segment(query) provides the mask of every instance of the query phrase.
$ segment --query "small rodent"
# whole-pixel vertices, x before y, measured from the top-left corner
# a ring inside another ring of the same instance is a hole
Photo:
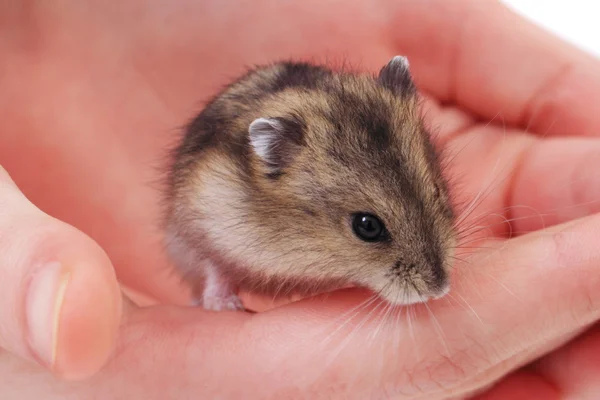
[[[200,303],[209,310],[244,309],[237,295],[239,289],[270,295],[287,292],[310,294],[351,285],[368,288],[390,303],[406,305],[444,296],[449,290],[449,270],[455,242],[455,216],[438,156],[418,110],[418,94],[405,57],[395,56],[376,76],[334,70],[327,67],[300,62],[282,62],[253,69],[221,91],[189,125],[175,152],[168,179],[166,226],[167,249],[178,269],[192,285]]]

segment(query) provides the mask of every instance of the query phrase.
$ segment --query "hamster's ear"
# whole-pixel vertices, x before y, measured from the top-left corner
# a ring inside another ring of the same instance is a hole
[[[397,95],[406,98],[414,97],[416,93],[416,87],[412,78],[410,71],[408,59],[403,56],[396,56],[390,60],[389,63],[380,70],[378,78],[378,82],[383,86],[394,92]]]
[[[249,126],[249,135],[250,143],[255,153],[262,159],[266,166],[268,173],[276,175],[281,173],[283,169],[289,165],[300,150],[302,144],[303,134],[302,126],[298,123],[284,118],[257,118]]]

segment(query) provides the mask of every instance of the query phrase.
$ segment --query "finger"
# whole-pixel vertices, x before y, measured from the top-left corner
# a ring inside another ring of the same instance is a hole
[[[472,240],[476,237],[519,235],[589,215],[600,211],[600,140],[596,138],[572,138],[558,137],[542,139],[533,136],[492,127],[481,127],[456,137],[448,143],[447,154],[453,160],[447,173],[452,181],[462,238]]]
[[[28,201],[3,170],[0,174],[0,347],[22,357],[36,361],[65,379],[78,379],[87,377],[101,368],[111,353],[120,321],[121,295],[111,264],[104,252],[89,238],[74,228],[43,213]]]
[[[346,59],[352,64],[374,70],[381,67],[393,55],[400,53],[408,56],[419,87],[445,101],[455,103],[486,120],[502,115],[508,123],[543,134],[549,133],[597,135],[600,130],[600,118],[594,118],[600,85],[597,60],[539,28],[496,1],[445,0],[419,1],[380,0],[376,5],[361,0],[349,2],[341,19],[339,3],[314,0],[299,3],[255,1],[252,8],[240,7],[223,12],[209,3],[200,6],[195,13],[184,12],[177,15],[179,24],[149,30],[135,38],[135,48],[143,48],[139,62],[153,71],[174,71],[188,78],[175,82],[171,79],[154,79],[152,83],[179,109],[184,110],[197,101],[198,93],[211,93],[228,77],[242,73],[246,65],[271,62],[282,57],[303,58],[320,61],[341,62]],[[140,21],[141,27],[154,26],[164,18],[165,9],[148,9]],[[221,45],[231,33],[229,26],[235,26],[238,33],[245,40],[243,46]],[[196,65],[203,66],[206,53],[214,56],[210,70],[199,79]],[[200,37],[214,38],[206,41],[204,51],[198,51],[196,43],[189,38]],[[159,35],[161,40],[173,40],[178,46],[155,46]],[[78,21],[87,20],[81,10],[73,9]],[[121,13],[125,15],[134,11],[130,5],[124,4]],[[264,46],[265,40],[271,40],[271,46]]]
[[[519,371],[510,375],[504,379],[497,385],[492,388],[484,394],[475,397],[471,400],[503,400],[507,399],[516,400],[545,399],[543,400],[560,400],[564,398],[559,389],[555,387],[552,383],[546,381],[538,374],[528,371]]]
[[[600,214],[593,217],[513,240],[507,245],[473,260],[474,266],[463,265],[457,276],[451,298],[425,306],[416,307],[411,324],[404,319],[387,321],[395,324],[386,329],[380,325],[384,312],[371,314],[372,319],[359,326],[366,319],[356,318],[353,326],[324,345],[323,326],[335,331],[339,326],[339,316],[345,312],[344,299],[328,301],[327,308],[317,299],[259,315],[248,325],[243,337],[259,338],[251,327],[272,333],[264,340],[257,340],[246,353],[248,357],[260,355],[265,369],[280,367],[273,378],[298,377],[297,385],[308,384],[324,388],[355,381],[391,388],[408,397],[419,394],[419,398],[434,399],[450,393],[457,394],[485,385],[545,352],[547,343],[585,326],[600,317],[600,278],[597,273],[600,255],[595,244],[600,233]],[[348,388],[368,399],[367,386]],[[290,320],[283,327],[281,322],[287,315]],[[244,360],[244,352],[239,353],[233,352]]]
[[[511,207],[507,218],[513,220],[513,229],[518,232],[527,232],[600,212],[600,140],[580,139],[559,139],[539,142],[527,152],[514,178],[507,206]]]
[[[596,244],[600,229],[600,215],[508,241],[507,246],[481,256],[474,268],[464,268],[457,277],[451,298],[412,308],[410,323],[405,314],[378,313],[375,305],[365,307],[352,317],[352,310],[368,297],[357,291],[341,292],[296,303],[264,313],[249,315],[241,313],[214,313],[165,307],[135,311],[124,328],[118,354],[105,372],[105,394],[122,387],[124,382],[131,382],[124,393],[133,398],[140,397],[149,386],[163,398],[173,396],[184,388],[198,396],[230,398],[289,398],[301,393],[315,394],[310,398],[381,398],[386,397],[434,400],[469,393],[490,383],[548,350],[548,344],[582,328],[600,317],[600,277],[597,273],[600,256]],[[159,393],[155,382],[158,375],[162,378]],[[388,324],[382,325],[386,314]]]
[[[598,360],[600,353],[600,326],[595,326],[575,341],[535,363],[533,369],[544,379],[553,383],[557,389],[564,393],[568,393],[570,398],[585,399],[593,399],[600,398],[600,385],[598,378],[600,367]]]
[[[454,102],[489,121],[499,114],[509,123],[542,134],[597,135],[600,130],[600,118],[596,117],[595,106],[600,98],[600,76],[597,72],[600,64],[595,58],[562,41],[511,11],[500,2],[490,1],[452,1],[437,0],[433,2],[387,2],[397,51],[410,57],[416,81],[423,89],[447,102]],[[434,36],[431,32],[444,32]]]

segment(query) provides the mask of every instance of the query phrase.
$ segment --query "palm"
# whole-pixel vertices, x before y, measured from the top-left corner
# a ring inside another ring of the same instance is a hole
[[[168,149],[181,125],[201,107],[201,102],[248,64],[272,61],[281,57],[307,57],[338,62],[344,60],[372,71],[402,48],[411,58],[418,83],[431,95],[443,101],[458,101],[460,106],[437,107],[429,114],[434,125],[442,125],[440,136],[455,157],[451,170],[462,177],[461,199],[467,201],[482,193],[463,225],[465,234],[483,233],[489,238],[503,239],[508,232],[523,233],[595,211],[586,198],[577,199],[575,208],[566,193],[544,196],[550,189],[539,176],[547,172],[527,150],[533,144],[550,158],[554,145],[541,145],[542,139],[521,129],[507,133],[502,122],[518,126],[517,113],[510,107],[495,119],[495,125],[475,123],[483,115],[489,122],[501,106],[491,100],[474,113],[469,112],[483,95],[465,85],[451,98],[452,79],[460,80],[460,71],[454,76],[439,69],[449,64],[452,56],[434,46],[444,46],[444,39],[431,39],[430,48],[423,49],[419,40],[428,35],[421,30],[437,22],[426,19],[432,9],[414,4],[386,5],[388,12],[359,1],[347,7],[347,15],[339,16],[336,6],[319,4],[320,13],[311,13],[311,6],[253,3],[253,9],[216,7],[213,2],[177,2],[136,9],[134,5],[109,6],[99,2],[95,8],[81,5],[65,11],[59,19],[29,20],[39,24],[24,40],[29,44],[13,54],[0,80],[2,117],[0,159],[29,198],[47,212],[78,227],[96,239],[110,255],[123,284],[165,300],[182,300],[176,279],[165,285],[165,278],[171,276],[168,264],[159,247],[160,179]],[[536,121],[531,127],[549,133],[566,125],[529,114]],[[424,21],[420,24],[407,23],[393,32],[382,20],[401,11],[405,21]],[[495,213],[513,221],[493,224],[479,221],[479,216]],[[562,142],[560,149],[588,146],[592,139],[583,143],[547,138],[548,143]],[[468,291],[461,293],[470,304],[478,301]],[[490,225],[486,231],[477,232],[476,224]],[[532,168],[517,169],[532,160]],[[454,304],[455,314],[466,312]],[[391,34],[398,38],[396,42],[388,39]],[[462,14],[464,6],[453,12]],[[284,20],[277,15],[291,16]]]

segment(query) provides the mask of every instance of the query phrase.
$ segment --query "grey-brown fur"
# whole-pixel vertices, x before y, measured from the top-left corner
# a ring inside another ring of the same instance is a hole
[[[415,295],[425,298],[439,296],[447,288],[449,261],[454,245],[454,217],[445,181],[428,132],[418,114],[416,91],[407,69],[395,61],[384,67],[378,76],[333,71],[325,67],[289,62],[254,69],[219,93],[190,124],[180,145],[175,152],[173,167],[169,176],[168,215],[169,248],[175,262],[200,292],[204,265],[209,261],[234,290],[240,287],[265,293],[297,290],[307,293],[348,283],[369,287],[390,301],[398,303],[414,302]],[[249,140],[249,125],[259,117],[280,121],[281,132],[270,155],[271,165],[258,155]],[[389,241],[367,243],[358,239],[351,229],[350,216],[356,212],[369,212],[380,217],[389,232]]]

